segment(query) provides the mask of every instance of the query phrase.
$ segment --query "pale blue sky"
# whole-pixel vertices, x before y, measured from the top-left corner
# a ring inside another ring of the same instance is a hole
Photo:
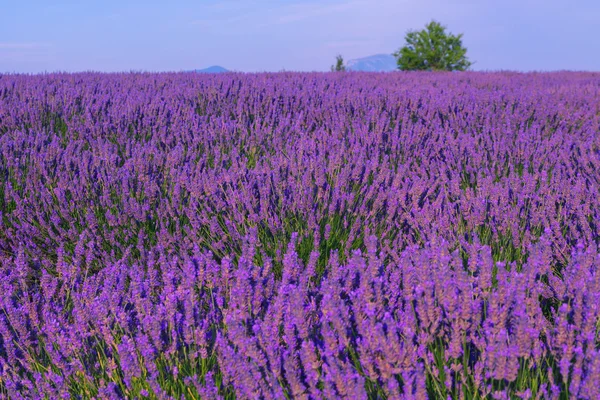
[[[175,71],[202,68],[216,64],[238,71],[276,71],[280,70],[317,71],[327,70],[338,53],[349,59],[381,53],[391,53],[401,46],[407,30],[420,28],[431,19],[439,20],[454,33],[464,33],[464,42],[476,70],[510,69],[515,70],[600,70],[600,0],[294,0],[290,1],[258,0],[185,1],[119,0],[0,0],[0,72],[80,71],[85,70],[110,71],[144,70],[149,71]]]

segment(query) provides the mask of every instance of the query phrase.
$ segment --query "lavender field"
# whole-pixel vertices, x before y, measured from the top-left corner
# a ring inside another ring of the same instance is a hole
[[[600,391],[600,73],[467,73],[161,74],[61,74],[0,76],[0,398],[277,399],[599,399]]]

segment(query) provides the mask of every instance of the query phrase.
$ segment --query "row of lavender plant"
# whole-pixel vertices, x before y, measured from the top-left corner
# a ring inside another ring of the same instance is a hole
[[[98,74],[0,75],[0,395],[9,398],[218,398],[600,398],[600,267],[598,222],[600,218],[600,75],[587,73],[521,74],[504,73],[418,74],[275,74],[200,76],[193,74]]]

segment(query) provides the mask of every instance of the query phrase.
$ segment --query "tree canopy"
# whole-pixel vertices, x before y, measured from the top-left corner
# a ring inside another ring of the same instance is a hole
[[[345,68],[343,57],[341,55],[337,55],[336,58],[336,64],[331,66],[331,71],[334,72],[342,72],[346,70],[346,66]]]
[[[407,71],[412,70],[437,71],[463,71],[468,69],[472,64],[468,59],[466,55],[467,50],[462,43],[462,34],[455,35],[446,32],[446,27],[435,21],[430,21],[423,30],[417,31],[410,31],[406,34],[405,41],[405,45],[393,54],[397,59],[398,69]]]

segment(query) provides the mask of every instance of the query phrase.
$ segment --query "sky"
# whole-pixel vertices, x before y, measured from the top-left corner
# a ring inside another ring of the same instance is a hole
[[[172,0],[168,1],[138,0],[0,0],[0,72],[30,73],[60,71],[173,71],[190,70],[219,65],[231,70],[248,72],[267,71],[326,71],[339,53],[347,60],[383,53],[391,54],[403,45],[406,31],[419,29],[432,19],[439,21],[453,34],[464,33],[463,41],[474,70],[517,70],[521,71],[576,70],[600,70],[600,43],[598,31],[600,24],[600,0],[278,0]]]

